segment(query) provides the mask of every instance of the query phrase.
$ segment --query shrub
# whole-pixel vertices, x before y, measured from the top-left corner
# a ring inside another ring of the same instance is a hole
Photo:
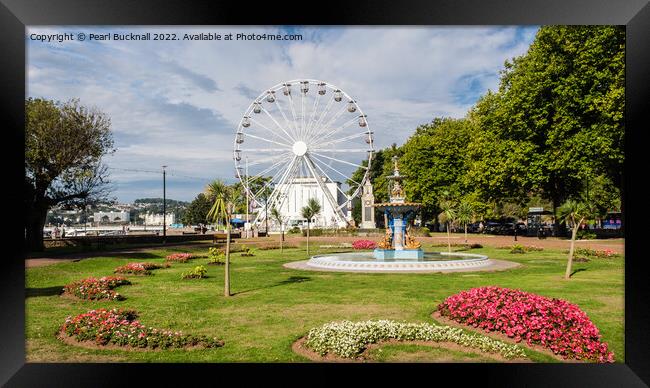
[[[207,261],[211,264],[224,264],[225,258],[225,253],[215,247],[210,247],[208,250],[208,255],[209,261]]]
[[[122,285],[129,285],[132,283],[123,277],[106,276],[98,279],[93,277],[88,278],[77,281],[64,286],[64,292],[75,296],[82,299],[93,300],[105,299],[114,300],[121,300],[125,299],[123,296],[112,290],[115,288]]]
[[[576,236],[577,239],[584,240],[589,240],[596,239],[597,237],[597,235],[593,232],[586,230],[578,230]]]
[[[510,253],[515,253],[519,254],[520,253],[522,254],[526,252],[525,248],[522,245],[516,244],[512,246],[510,250]]]
[[[352,243],[352,247],[357,250],[360,250],[373,249],[376,247],[376,243],[374,241],[368,240],[357,240]]]
[[[511,253],[515,254],[515,253],[519,254],[520,253],[522,254],[527,252],[536,251],[542,251],[543,249],[542,247],[534,246],[526,246],[518,244],[513,244],[515,245],[503,247],[499,247],[499,249],[509,249]]]
[[[324,234],[323,229],[319,228],[313,228],[315,229],[310,229],[309,233],[311,237],[320,236],[321,236]],[[302,236],[305,237],[307,236],[307,230],[306,227],[303,231],[302,229]]]
[[[203,266],[196,266],[195,268],[190,271],[181,273],[181,279],[190,279],[205,278],[207,273],[207,269]]]
[[[497,287],[480,287],[461,292],[448,298],[437,307],[442,315],[461,323],[489,331],[496,331],[504,334],[518,342],[524,340],[529,344],[538,344],[567,359],[587,360],[601,362],[613,362],[614,354],[608,351],[608,345],[600,341],[601,337],[597,328],[589,319],[586,314],[575,305],[563,300],[545,297],[517,290]]]
[[[340,357],[351,358],[357,356],[370,344],[392,339],[407,341],[427,341],[444,342],[449,341],[461,345],[479,349],[486,352],[498,353],[507,358],[526,357],[522,348],[516,345],[509,344],[480,335],[464,333],[462,329],[425,323],[410,323],[387,320],[355,322],[348,321],[332,322],[310,330],[307,335],[305,346],[322,355],[332,352]]]
[[[195,257],[192,254],[188,253],[174,253],[176,254],[171,254],[166,257],[166,261],[174,261],[184,263],[188,262],[191,259]]]
[[[129,263],[123,266],[118,267],[113,271],[116,273],[126,274],[143,275],[150,275],[153,269],[165,268],[169,268],[170,264],[160,264],[145,262],[143,263]]]
[[[301,229],[298,227],[296,226],[289,229],[287,233],[292,234],[296,234],[301,233]]]
[[[60,329],[63,334],[74,339],[79,342],[92,341],[98,345],[104,345],[111,344],[119,346],[128,346],[136,348],[180,348],[190,346],[200,346],[211,348],[223,346],[223,342],[203,335],[199,336],[164,330],[160,330],[144,326],[137,319],[137,313],[132,310],[111,309],[113,310],[97,309],[74,317],[68,316]]]
[[[257,248],[249,247],[248,246],[242,254],[241,252],[241,256],[255,256],[255,254],[258,250]]]
[[[576,248],[574,252],[575,255],[581,255],[589,257],[606,258],[614,258],[619,256],[619,254],[611,249],[597,250],[592,249],[588,248]]]
[[[408,234],[414,237],[430,237],[430,230],[426,227],[411,227]]]

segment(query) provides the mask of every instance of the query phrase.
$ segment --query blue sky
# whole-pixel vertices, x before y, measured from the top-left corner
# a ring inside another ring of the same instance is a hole
[[[29,27],[27,31],[27,93],[29,97],[40,97],[63,101],[78,97],[82,104],[98,108],[110,117],[117,151],[104,160],[111,169],[115,197],[121,202],[129,202],[137,198],[162,196],[162,177],[152,173],[126,170],[160,171],[162,165],[168,165],[167,198],[189,201],[203,189],[208,180],[218,178],[233,182],[232,146],[234,135],[242,114],[256,96],[273,85],[286,80],[302,78],[320,79],[338,86],[354,97],[367,115],[375,135],[376,148],[403,143],[418,125],[431,121],[435,116],[462,117],[482,94],[496,87],[504,61],[525,53],[537,30],[537,26],[475,27],[197,27],[123,27],[68,26],[64,27]],[[303,35],[303,41],[95,41],[39,42],[28,39],[31,33],[66,33],[150,32],[187,33],[298,33]]]

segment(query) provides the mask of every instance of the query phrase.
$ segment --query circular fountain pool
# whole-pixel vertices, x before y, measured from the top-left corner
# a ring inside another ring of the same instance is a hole
[[[484,255],[455,252],[450,253],[444,252],[425,252],[423,258],[417,259],[389,259],[379,260],[374,257],[372,252],[349,252],[314,256],[308,260],[285,264],[285,267],[297,269],[354,272],[446,272],[469,271],[491,271],[507,269],[515,267],[520,264],[506,261],[490,259]]]

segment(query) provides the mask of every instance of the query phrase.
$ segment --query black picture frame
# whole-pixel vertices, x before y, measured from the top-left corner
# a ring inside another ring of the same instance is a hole
[[[523,386],[587,387],[606,386],[636,387],[650,385],[650,307],[648,301],[650,282],[643,267],[644,257],[642,250],[644,216],[643,195],[644,174],[643,133],[648,125],[643,119],[650,110],[650,7],[647,0],[618,1],[614,0],[456,1],[386,1],[316,4],[315,8],[279,3],[204,2],[139,0],[134,1],[68,0],[0,0],[0,92],[5,156],[9,156],[3,167],[5,206],[12,209],[11,221],[3,229],[7,249],[0,275],[3,318],[0,322],[0,383],[14,387],[39,386],[105,386],[147,384],[172,385],[176,383],[193,384],[204,377],[210,385],[224,384],[227,378],[237,378],[237,386],[251,386],[254,380],[277,381],[284,385],[304,385],[313,383],[370,384],[392,379],[406,383],[422,377],[428,385],[449,384],[456,386],[470,383],[500,387]],[[40,364],[25,362],[25,274],[22,244],[24,236],[23,213],[30,209],[22,194],[24,169],[24,121],[26,26],[37,25],[168,25],[174,25],[489,25],[609,24],[626,26],[626,150],[623,199],[625,208],[626,241],[625,296],[625,364],[602,365],[580,364],[372,364],[365,365],[295,364]]]

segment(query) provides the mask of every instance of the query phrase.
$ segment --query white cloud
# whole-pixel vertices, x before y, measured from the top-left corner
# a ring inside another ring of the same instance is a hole
[[[404,142],[417,125],[428,122],[436,116],[462,117],[479,96],[498,85],[498,73],[506,59],[525,53],[537,28],[495,27],[378,27],[350,28],[328,27],[291,30],[303,34],[305,40],[297,42],[273,42],[269,41],[85,42],[42,43],[28,40],[28,96],[63,100],[79,97],[83,104],[95,106],[110,115],[118,151],[106,161],[113,168],[159,169],[164,163],[179,174],[197,177],[232,179],[233,165],[231,158],[234,133],[243,112],[251,102],[251,96],[285,80],[301,78],[322,79],[341,88],[354,97],[367,115],[378,147]],[[89,32],[118,31],[196,33],[278,32],[275,27],[165,28],[85,27],[30,27],[27,33]],[[115,193],[120,199],[129,200],[139,197],[136,183],[156,176],[115,171],[111,174],[114,180],[123,182]],[[191,199],[204,183],[184,183],[183,199]],[[154,190],[142,183],[142,194]]]

